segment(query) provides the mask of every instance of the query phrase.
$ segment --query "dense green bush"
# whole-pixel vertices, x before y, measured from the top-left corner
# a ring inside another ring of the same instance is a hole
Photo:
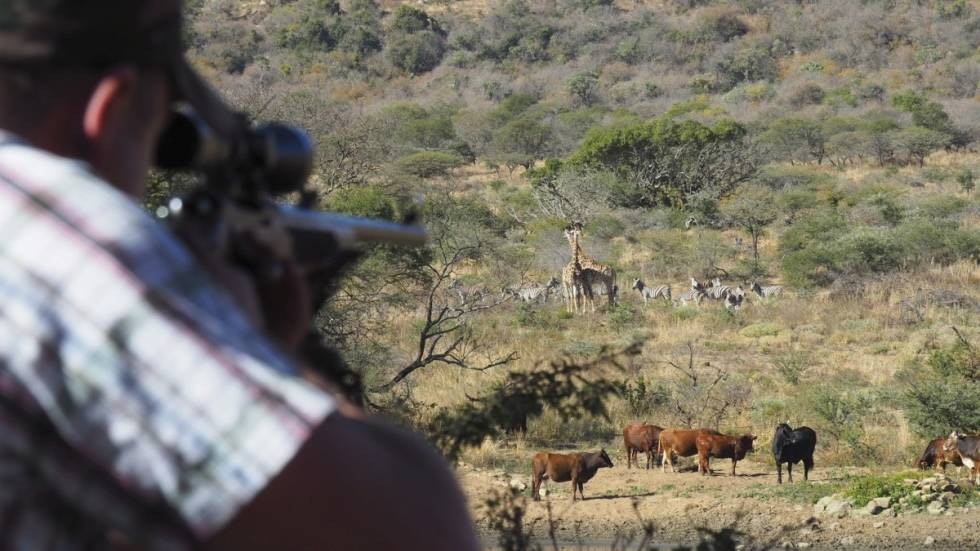
[[[421,31],[413,33],[400,33],[392,36],[388,39],[385,51],[386,58],[394,66],[410,74],[420,74],[434,69],[441,61],[445,52],[445,39],[440,35],[432,31]]]
[[[972,432],[980,429],[980,411],[975,406],[980,398],[980,355],[963,339],[955,344],[933,351],[922,365],[915,363],[899,375],[907,381],[903,404],[909,420],[918,433],[929,438],[950,433],[953,429]]]
[[[751,177],[756,167],[755,160],[750,154],[744,141],[745,128],[732,120],[722,120],[710,126],[691,120],[677,121],[668,115],[648,122],[620,125],[594,130],[587,135],[583,144],[570,160],[573,165],[609,170],[618,176],[623,187],[618,190],[617,204],[628,207],[667,205],[682,205],[703,190],[710,191],[719,197],[731,192],[735,186]]]
[[[421,151],[401,158],[396,161],[395,165],[397,169],[403,172],[424,178],[445,175],[452,169],[462,165],[464,160],[453,154],[437,151]]]

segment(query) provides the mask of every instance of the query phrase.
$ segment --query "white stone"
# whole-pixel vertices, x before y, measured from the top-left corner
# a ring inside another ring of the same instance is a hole
[[[927,536],[924,541],[924,545],[929,546],[933,545],[935,542],[935,538],[931,536]]]
[[[854,544],[856,539],[852,536],[848,536],[843,538],[840,540],[840,545],[845,546],[849,546]]]
[[[877,529],[881,528],[884,526],[884,522],[880,521],[873,523],[873,527]]]

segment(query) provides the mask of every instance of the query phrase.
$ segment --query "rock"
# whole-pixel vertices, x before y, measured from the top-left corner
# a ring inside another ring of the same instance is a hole
[[[875,503],[875,500],[867,502],[869,503],[857,513],[864,515],[876,515],[880,513],[885,508]]]
[[[924,501],[935,501],[940,498],[940,494],[939,493],[931,492],[930,493],[926,493],[921,496]]]
[[[811,544],[807,542],[799,542],[795,545],[797,549],[805,549],[810,548]]]
[[[881,528],[884,526],[884,522],[882,521],[878,521],[873,524],[873,527],[877,529],[880,528]]]
[[[843,538],[839,542],[841,546],[847,546],[854,545],[856,539],[852,536],[848,536]]]
[[[946,483],[941,486],[940,491],[945,493],[947,492],[954,493],[958,493],[962,490],[956,484],[952,483]]]
[[[935,538],[931,536],[927,536],[929,537],[926,537],[923,543],[924,545],[929,546],[933,545],[935,542]]]
[[[527,485],[524,481],[520,479],[515,478],[510,480],[509,485],[511,488],[520,491],[524,491],[527,489]]]
[[[937,515],[942,514],[945,510],[945,506],[941,502],[937,501],[932,501],[926,508],[927,512],[932,515]]]
[[[942,492],[944,493],[940,494],[940,499],[945,503],[947,503],[951,501],[957,497],[956,493],[952,492]]]
[[[895,517],[897,516],[897,511],[893,508],[888,508],[881,511],[880,515],[882,516]]]
[[[841,500],[836,500],[826,507],[826,515],[838,518],[843,518],[849,515],[851,506],[849,502]]]
[[[873,499],[868,503],[875,503],[883,509],[887,509],[891,505],[892,501],[892,497],[881,497]]]
[[[954,516],[954,512],[952,511],[946,511],[944,514],[944,516]]]
[[[841,525],[840,523],[836,522],[833,523],[829,525],[829,527],[830,530],[836,530],[840,529]]]
[[[547,497],[550,493],[547,488],[543,488],[541,489],[540,490],[540,495],[543,497]]]

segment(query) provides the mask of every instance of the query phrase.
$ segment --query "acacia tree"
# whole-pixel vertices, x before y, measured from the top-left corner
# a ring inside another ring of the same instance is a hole
[[[732,224],[740,227],[748,233],[752,241],[753,259],[757,267],[759,262],[758,247],[759,239],[765,233],[765,228],[776,219],[778,212],[774,195],[771,190],[762,186],[752,185],[742,187],[727,201],[722,205],[721,210],[724,217]]]
[[[744,141],[746,130],[739,124],[731,120],[721,121],[709,126],[690,120],[679,122],[670,117],[661,117],[649,122],[614,127],[591,133],[580,148],[570,159],[571,165],[600,170],[607,170],[615,174],[623,183],[616,191],[615,201],[625,206],[642,207],[683,205],[699,193],[709,191],[721,197],[753,175],[757,166],[756,157]]]

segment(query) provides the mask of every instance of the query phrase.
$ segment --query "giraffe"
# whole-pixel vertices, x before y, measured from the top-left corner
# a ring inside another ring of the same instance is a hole
[[[569,263],[564,266],[562,273],[562,281],[563,293],[568,310],[573,313],[578,313],[579,297],[586,299],[591,298],[591,287],[584,284],[591,283],[591,275],[584,272],[580,263],[580,249],[577,245],[578,236],[573,227],[569,226],[565,229],[564,234],[570,245],[572,258]]]
[[[582,227],[581,223],[576,222],[564,231],[572,249],[573,261],[578,268],[578,281],[584,299],[590,303],[593,313],[595,308],[592,286],[597,283],[601,283],[606,289],[610,307],[614,306],[617,289],[615,271],[610,267],[600,263],[586,254],[582,248],[580,242]]]

